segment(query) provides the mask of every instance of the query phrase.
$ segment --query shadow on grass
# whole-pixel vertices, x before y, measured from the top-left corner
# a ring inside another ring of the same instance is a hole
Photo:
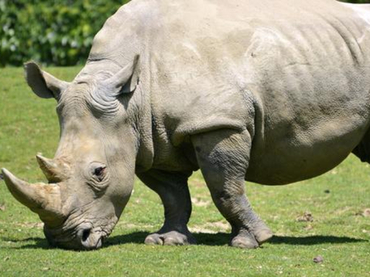
[[[300,245],[310,245],[325,244],[329,243],[336,244],[353,243],[366,242],[369,240],[346,237],[328,236],[323,236],[317,235],[315,236],[300,237],[280,236],[274,236],[269,242],[269,243],[274,244],[279,244]]]
[[[283,236],[275,236],[267,243],[274,244],[301,245],[314,245],[331,243],[332,244],[359,243],[368,241],[369,240],[346,237],[328,236],[318,236],[297,237]],[[128,244],[143,244],[145,239],[149,232],[135,232],[127,234],[113,236],[105,241],[103,248],[105,248],[117,245]],[[2,237],[1,240],[5,242],[16,243],[29,243],[29,244],[18,246],[9,245],[9,248],[17,249],[54,249],[50,247],[46,239],[44,238],[33,237],[24,239],[13,239]],[[230,235],[226,233],[219,233],[215,234],[205,233],[195,233],[194,236],[196,239],[198,245],[217,246],[227,245],[229,243]]]
[[[318,236],[297,237],[283,236],[275,236],[267,243],[276,244],[301,245],[312,245],[332,243],[333,244],[356,243],[366,242],[369,240],[348,237],[326,236]],[[218,233],[214,234],[206,233],[195,233],[193,234],[198,243],[196,244],[200,245],[219,246],[228,244],[230,239],[230,234],[226,233]],[[135,232],[123,235],[119,235],[111,237],[106,241],[106,246],[110,246],[130,243],[143,244],[146,237],[149,233],[147,232]]]
[[[105,246],[107,247],[116,245],[133,243],[134,244],[143,244],[146,237],[147,236],[151,233],[147,232],[139,231],[141,232],[133,232],[128,234],[112,236],[108,238],[105,242]]]
[[[28,249],[50,249],[53,247],[50,247],[46,239],[44,238],[35,237],[31,237],[23,239],[13,239],[5,237],[1,237],[0,239],[4,242],[6,242],[10,243],[9,246],[9,248]],[[15,246],[11,243],[22,243],[20,244],[26,243],[30,243],[28,244],[19,246]]]

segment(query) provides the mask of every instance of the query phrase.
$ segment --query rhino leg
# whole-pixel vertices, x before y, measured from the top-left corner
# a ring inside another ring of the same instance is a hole
[[[363,162],[365,162],[370,163],[370,131],[367,131],[367,132],[364,136],[360,142],[354,149],[352,152],[354,154]]]
[[[191,213],[191,201],[187,181],[191,173],[166,172],[157,170],[151,170],[147,172],[137,174],[140,179],[150,188],[159,194],[164,206],[164,211],[165,221],[163,227],[157,232],[149,235],[145,240],[145,244],[177,245],[195,244],[195,240],[189,231],[187,226]]]
[[[198,163],[200,167],[215,204],[224,217],[228,220],[232,227],[232,236],[231,245],[236,247],[249,248],[256,248],[265,241],[272,237],[272,232],[253,210],[245,194],[245,177],[249,161],[251,143],[251,139],[248,132],[238,133],[232,130],[221,130],[197,135],[192,137],[192,141],[196,152]]]

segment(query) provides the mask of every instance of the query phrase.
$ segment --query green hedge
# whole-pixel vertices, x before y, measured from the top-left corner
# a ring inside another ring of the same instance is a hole
[[[370,3],[370,0],[340,0],[338,1],[353,3],[368,4]]]
[[[129,0],[51,0],[47,1],[43,0],[0,0],[0,66],[10,65],[14,65],[18,66],[31,59],[50,65],[74,65],[85,61],[91,46],[93,37],[102,26],[106,19],[116,11],[120,6]],[[356,2],[369,2],[369,0],[360,0]]]
[[[121,0],[54,0],[50,1],[38,0],[0,0],[0,66],[11,65],[21,65],[26,61],[32,59],[39,61],[45,64],[62,65],[72,65],[84,62],[86,60],[94,36],[102,26],[106,19],[116,11],[120,6],[129,1]]]

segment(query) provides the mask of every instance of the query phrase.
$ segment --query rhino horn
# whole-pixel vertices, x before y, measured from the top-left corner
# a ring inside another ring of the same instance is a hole
[[[56,222],[56,219],[60,219],[62,217],[61,212],[62,210],[61,205],[61,201],[60,188],[58,184],[46,184],[42,183],[30,184],[24,181],[19,179],[6,169],[2,169],[4,180],[9,190],[14,197],[21,203],[29,208],[34,212],[37,213],[44,222]]]
[[[61,181],[58,172],[58,164],[54,161],[50,159],[44,157],[40,154],[39,153],[36,157],[38,163],[45,176],[49,182],[54,183]]]
[[[53,159],[49,159],[44,157],[40,154],[39,153],[36,157],[38,163],[41,169],[49,182],[50,183],[57,183],[61,182],[66,179],[67,179],[70,174],[70,167],[68,161],[64,158]]]

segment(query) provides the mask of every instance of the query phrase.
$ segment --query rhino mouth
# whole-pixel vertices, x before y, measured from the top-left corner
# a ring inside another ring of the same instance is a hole
[[[70,232],[63,232],[59,229],[48,229],[44,224],[44,234],[48,241],[50,246],[73,250],[94,250],[98,249],[102,247],[105,240],[109,235],[109,232],[104,231],[100,227],[94,228],[90,226],[85,226],[78,228],[77,233],[76,230],[72,236]]]

